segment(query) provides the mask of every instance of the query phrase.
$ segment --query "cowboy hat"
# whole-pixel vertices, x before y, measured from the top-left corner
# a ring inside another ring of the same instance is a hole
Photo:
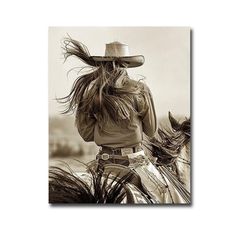
[[[94,61],[97,62],[101,62],[118,61],[123,62],[128,65],[127,66],[128,68],[137,67],[143,65],[144,61],[144,56],[140,55],[130,56],[129,53],[128,45],[116,41],[105,45],[107,46],[106,47],[105,52],[105,56],[93,56],[89,57]]]

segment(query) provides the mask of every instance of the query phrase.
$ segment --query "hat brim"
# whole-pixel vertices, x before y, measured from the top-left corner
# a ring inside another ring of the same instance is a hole
[[[144,64],[145,61],[144,56],[140,55],[135,55],[137,56],[132,56],[118,57],[114,57],[98,56],[91,56],[91,59],[95,61],[96,62],[105,62],[118,61],[126,63],[128,68],[137,67],[138,67]]]

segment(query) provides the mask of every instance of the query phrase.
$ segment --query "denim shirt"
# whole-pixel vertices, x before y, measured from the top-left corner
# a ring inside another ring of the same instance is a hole
[[[134,95],[136,103],[135,108],[139,114],[134,116],[132,121],[130,125],[118,125],[111,121],[106,122],[102,129],[100,127],[96,118],[84,113],[80,113],[76,119],[76,123],[79,133],[84,140],[88,142],[93,141],[99,146],[104,146],[116,148],[121,147],[132,147],[137,145],[141,143],[143,139],[143,133],[150,137],[154,136],[157,129],[156,113],[155,112],[153,100],[150,90],[145,84],[143,84],[146,95]],[[129,79],[129,82],[132,83],[137,82],[133,80]]]

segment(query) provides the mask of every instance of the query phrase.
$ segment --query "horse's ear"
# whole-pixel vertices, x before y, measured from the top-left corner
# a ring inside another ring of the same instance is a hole
[[[169,117],[170,123],[172,128],[177,131],[178,130],[179,130],[181,126],[178,121],[174,118],[170,111],[169,112]]]

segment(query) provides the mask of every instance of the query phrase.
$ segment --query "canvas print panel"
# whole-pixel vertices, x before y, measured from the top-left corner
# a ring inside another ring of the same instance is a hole
[[[190,29],[186,27],[49,27],[49,203],[125,204],[191,204],[191,167],[190,144],[191,139],[190,100]]]

